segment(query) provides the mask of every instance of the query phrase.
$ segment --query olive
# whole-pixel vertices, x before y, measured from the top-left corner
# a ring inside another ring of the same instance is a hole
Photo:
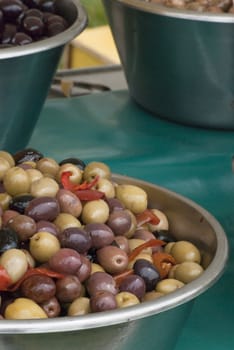
[[[8,161],[5,159],[1,157],[0,158],[0,181],[3,180],[4,176],[7,171],[8,170],[10,169],[10,165]]]
[[[61,180],[62,173],[67,172],[71,172],[71,174],[69,178],[69,181],[73,184],[80,184],[82,180],[82,170],[75,165],[71,163],[66,163],[62,165],[61,165],[56,177],[57,180],[60,184]]]
[[[129,248],[128,239],[124,236],[117,236],[114,238],[114,242],[118,245],[117,246],[128,254],[129,254],[129,250],[130,252]]]
[[[136,248],[140,246],[145,243],[145,241],[141,239],[132,238],[128,240],[130,251],[132,251]],[[148,247],[143,249],[142,248],[141,253],[145,253],[151,255],[152,255],[152,248],[150,247]]]
[[[156,230],[158,231],[154,231],[153,233],[156,238],[163,241],[167,243],[174,242],[175,240],[175,239],[171,234],[169,231],[165,230]]]
[[[84,170],[84,169],[86,165],[81,159],[77,158],[69,158],[65,159],[59,162],[59,164],[60,166],[68,163],[76,165],[76,166],[82,170]]]
[[[4,15],[7,20],[12,21],[16,19],[23,11],[23,4],[21,1],[15,0],[7,1],[9,0],[2,0],[1,3],[1,9]]]
[[[164,294],[165,293],[158,292],[154,290],[154,291],[147,292],[144,296],[143,299],[144,303],[146,301],[149,301],[157,299],[163,296]]]
[[[60,211],[59,204],[56,198],[49,197],[45,196],[46,197],[40,197],[32,199],[27,206],[25,210],[25,214],[29,216],[35,220],[36,221],[44,220],[49,221],[53,221],[58,215]]]
[[[133,236],[133,238],[138,239],[140,239],[146,241],[151,239],[155,239],[155,238],[154,234],[150,231],[142,228],[136,230]]]
[[[3,252],[13,248],[18,248],[19,246],[19,238],[17,234],[12,228],[8,227],[5,227],[0,230],[0,253],[4,253]]]
[[[32,182],[30,189],[30,193],[35,197],[44,197],[46,196],[55,197],[59,189],[59,186],[57,182],[53,179],[49,177],[43,177],[39,179]]]
[[[31,184],[35,181],[36,181],[42,178],[43,176],[43,175],[39,170],[32,168],[28,168],[30,169],[26,169],[26,172],[28,176],[30,183]]]
[[[61,245],[61,247],[68,248],[72,248],[82,254],[86,253],[90,249],[92,244],[92,240],[90,235],[88,232],[81,228],[77,227],[71,227],[64,230],[59,234],[59,238]]]
[[[21,168],[16,166],[17,167],[12,167],[7,171],[6,172],[3,179],[3,183],[4,187],[8,194],[12,196],[20,195],[21,194],[28,193],[30,188],[30,183],[26,171]]]
[[[141,251],[138,255],[129,262],[128,267],[130,269],[132,269],[134,265],[137,260],[142,259],[149,261],[151,263],[153,263],[153,259],[151,254],[146,253],[142,252]]]
[[[3,210],[7,210],[9,207],[10,201],[11,203],[12,198],[7,192],[1,193],[0,191],[0,206],[1,206]]]
[[[55,1],[53,0],[41,0],[40,3],[40,7],[43,11],[51,13],[54,13],[55,11]]]
[[[57,162],[54,159],[50,158],[41,158],[36,164],[36,168],[43,174],[46,176],[48,176],[54,178],[56,177],[57,173],[59,170],[59,166]]]
[[[166,279],[159,281],[156,287],[156,291],[161,293],[166,294],[173,292],[180,288],[184,286],[184,283],[173,278],[166,278]]]
[[[54,223],[60,231],[61,232],[66,229],[68,228],[77,227],[81,227],[81,224],[79,220],[72,215],[67,213],[60,213],[56,218],[54,221]]]
[[[43,309],[36,303],[32,300],[27,298],[17,298],[11,303],[6,307],[4,315],[5,319],[9,320],[12,319],[41,319],[47,318],[47,316]]]
[[[100,178],[95,186],[95,189],[99,191],[104,193],[106,198],[113,198],[115,195],[115,189],[113,183],[109,180],[104,178]]]
[[[135,294],[128,292],[124,291],[126,292],[121,292],[116,295],[116,299],[118,308],[123,308],[139,304],[140,302],[140,301]]]
[[[41,220],[36,223],[36,231],[45,231],[50,233],[57,237],[58,237],[59,234],[59,230],[57,226],[53,223],[49,221],[45,220]]]
[[[167,231],[169,227],[169,225],[167,217],[161,210],[155,209],[151,209],[151,211],[155,216],[159,218],[160,222],[159,223],[155,225],[155,224],[148,223],[149,230],[153,232],[153,231],[160,230],[165,230]]]
[[[24,214],[25,212],[26,207],[29,205],[30,201],[34,198],[33,196],[29,194],[24,194],[26,195],[19,195],[15,197],[13,197],[9,204],[9,209],[12,210],[19,212],[20,214]]]
[[[76,299],[69,305],[68,312],[68,316],[79,316],[87,314],[91,312],[90,305],[90,299],[86,297],[80,297]]]
[[[107,291],[114,295],[117,294],[118,290],[116,283],[113,277],[109,274],[105,272],[99,271],[96,272],[91,274],[86,283],[86,285],[87,291],[90,296],[94,295],[102,291]]]
[[[13,45],[24,45],[32,43],[33,41],[32,37],[27,34],[23,32],[17,32],[13,37],[11,41]],[[23,163],[22,165],[18,165],[18,166],[22,166],[22,167],[24,166]],[[27,169],[27,165],[25,165],[26,166]]]
[[[22,283],[20,287],[21,292],[23,296],[32,300],[36,302],[37,303],[42,303],[46,301],[54,296],[56,291],[56,287],[55,283],[52,278],[42,275],[32,275],[25,279]]]
[[[82,289],[81,284],[77,276],[71,275],[66,275],[65,277],[57,280],[56,283],[56,296],[59,301],[63,303],[69,303],[73,301],[77,298],[80,297]]]
[[[14,154],[13,157],[16,164],[19,164],[27,161],[31,161],[36,162],[42,158],[43,156],[44,155],[40,152],[32,148],[28,148]]]
[[[20,215],[17,211],[11,210],[5,210],[2,215],[2,224],[3,226],[7,226],[8,221],[12,218],[18,215]]]
[[[58,239],[52,234],[48,232],[44,231],[42,231],[35,233],[30,239],[29,248],[31,255],[38,261],[42,263],[47,262],[54,254],[60,250],[60,244]]]
[[[105,272],[105,271],[102,266],[97,263],[93,262],[91,262],[91,273],[89,274],[94,274],[96,272]]]
[[[91,270],[92,268],[90,260],[85,256],[84,255],[80,255],[81,262],[81,266],[79,268],[76,273],[76,275],[81,283],[85,281],[91,274]]]
[[[82,211],[82,204],[80,200],[75,194],[68,190],[64,189],[59,189],[59,190],[56,195],[56,197],[59,203],[61,213],[67,213],[72,215],[75,217],[79,217]]]
[[[145,282],[147,292],[155,289],[156,286],[160,279],[160,275],[159,273],[152,263],[147,260],[141,259],[137,259],[133,266],[134,273],[142,277]]]
[[[137,296],[137,297],[141,301],[144,296],[146,291],[146,287],[144,279],[140,276],[135,274],[131,274],[123,278],[119,285],[119,290],[122,292],[129,292]]]
[[[26,241],[36,233],[37,226],[34,220],[28,216],[24,215],[16,215],[8,221],[8,226],[16,232],[21,242],[22,241]]]
[[[0,258],[0,264],[4,267],[11,279],[12,283],[16,282],[24,275],[28,268],[28,263],[27,258],[23,251],[19,249],[13,248],[12,248],[5,251],[4,251]]]
[[[9,152],[1,150],[0,153],[1,160],[2,158],[6,160],[7,160],[10,165],[10,167],[14,167],[15,165],[15,161],[13,157]]]
[[[116,197],[123,203],[126,208],[130,210],[135,214],[137,214],[143,212],[147,207],[147,195],[145,191],[141,188],[137,186],[133,185],[126,185],[122,184],[124,185],[118,185],[116,188]]]
[[[102,223],[90,223],[86,225],[85,224],[84,228],[86,232],[88,232],[91,237],[92,241],[92,247],[98,249],[103,247],[107,245],[109,245],[113,242],[114,238],[115,237],[113,232],[106,224]]]
[[[97,258],[100,265],[104,268],[106,272],[113,274],[118,274],[126,270],[126,269],[128,265],[128,255],[121,249],[115,246],[106,246],[102,248],[97,250]]]
[[[201,256],[200,252],[196,246],[192,243],[188,241],[177,241],[179,242],[175,242],[172,247],[170,253],[175,259],[177,263],[181,263],[185,261],[189,261],[196,262],[199,264],[201,260]]]
[[[124,205],[122,203],[119,199],[115,198],[106,198],[106,201],[109,207],[109,209],[110,213],[116,210],[121,210],[125,209]]]
[[[200,276],[203,272],[204,271],[201,265],[195,262],[191,261],[186,261],[177,265],[177,266],[174,272],[174,278],[186,284],[192,281]]]
[[[62,248],[59,250],[52,256],[51,257],[48,262],[50,268],[53,270],[63,274],[74,274],[78,271],[82,264],[82,261],[80,255],[76,250],[68,248]]]
[[[110,214],[106,224],[111,228],[115,235],[124,235],[130,230],[131,226],[131,216],[127,210],[117,210],[119,211],[114,211],[111,213]]]
[[[111,172],[109,166],[104,163],[100,162],[96,162],[94,161],[87,164],[84,170],[83,177],[85,180],[90,181],[96,177],[97,176],[100,178],[110,179],[111,177]]]
[[[45,301],[41,303],[40,302],[40,307],[43,309],[46,314],[48,318],[52,318],[57,317],[59,316],[61,311],[61,307],[59,302],[57,298],[55,297],[51,297],[53,298],[48,299]]]
[[[105,311],[112,310],[116,309],[118,307],[117,302],[115,296],[111,292],[107,291],[102,291],[90,297],[90,305],[92,312],[101,312]]]
[[[105,223],[107,220],[109,216],[109,208],[107,204],[104,200],[100,199],[96,200],[94,200],[86,202],[83,207],[83,210],[81,216],[82,220],[84,224],[93,223]]]

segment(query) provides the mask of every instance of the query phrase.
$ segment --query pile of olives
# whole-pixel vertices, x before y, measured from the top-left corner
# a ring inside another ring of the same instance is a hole
[[[64,31],[68,26],[67,21],[59,14],[57,12],[55,4],[55,0],[0,0],[0,48],[23,45],[29,44],[33,42],[54,36]]]
[[[149,208],[147,193],[136,185],[117,183],[113,180],[109,166],[102,162],[94,161],[87,163],[77,158],[69,158],[58,162],[54,159],[45,156],[37,150],[28,148],[13,154],[0,150],[0,291],[1,295],[0,318],[5,319],[20,319],[49,318],[67,316],[80,316],[88,313],[101,312],[134,305],[163,296],[174,291],[195,279],[203,273],[201,252],[194,244],[186,240],[178,241],[171,235],[168,218],[160,209]]]
[[[234,13],[234,9],[233,2],[232,0],[146,0],[144,1],[151,2],[157,4],[163,5],[167,7],[179,9],[183,10],[187,10],[199,12],[220,13],[225,13],[232,14]]]

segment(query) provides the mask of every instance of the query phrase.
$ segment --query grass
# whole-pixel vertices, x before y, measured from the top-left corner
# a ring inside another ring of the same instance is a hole
[[[95,27],[107,24],[108,23],[107,20],[104,8],[101,0],[81,0],[81,2],[84,7],[87,11],[89,20],[89,27]]]

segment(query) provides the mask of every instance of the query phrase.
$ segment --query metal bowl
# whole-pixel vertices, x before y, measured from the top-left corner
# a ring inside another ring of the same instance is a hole
[[[16,47],[0,49],[0,104],[1,108],[0,119],[0,149],[6,149],[13,153],[25,147],[30,137],[36,123],[45,100],[53,77],[63,52],[64,46],[83,31],[87,24],[87,15],[85,11],[78,0],[56,0],[57,9],[67,20],[70,25],[68,29],[61,33],[53,37],[30,44]]]
[[[142,0],[103,0],[104,5],[128,83],[130,94],[137,103],[158,117],[188,125],[220,129],[234,129],[234,38],[232,34],[234,29],[234,14],[224,14],[204,13],[179,10],[162,6]]]
[[[228,245],[226,236],[221,226],[211,214],[190,200],[161,187],[132,178],[116,175],[113,179],[119,183],[132,184],[142,187],[148,193],[149,205],[165,212],[169,219],[170,230],[178,240],[185,239],[189,240],[197,245],[202,253],[203,259],[203,265],[206,269],[200,277],[178,290],[159,299],[142,303],[136,306],[110,311],[90,314],[78,317],[66,317],[38,320],[0,320],[0,348],[6,350],[23,350],[27,349],[40,350],[49,350],[53,348],[57,350],[67,349],[72,350],[101,350],[105,349],[122,350],[139,350],[143,348],[148,350],[157,348],[161,350],[172,350],[190,312],[194,299],[207,290],[217,281],[224,271],[228,255]]]

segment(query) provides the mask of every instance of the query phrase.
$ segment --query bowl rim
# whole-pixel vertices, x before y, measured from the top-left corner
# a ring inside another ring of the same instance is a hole
[[[213,285],[221,276],[225,269],[228,258],[229,248],[227,237],[222,227],[215,217],[202,207],[190,199],[179,194],[164,187],[132,177],[115,174],[113,174],[113,180],[122,183],[129,181],[134,184],[145,186],[153,190],[163,191],[167,195],[179,200],[195,209],[212,225],[216,235],[217,245],[217,249],[213,259],[202,275],[193,281],[174,292],[155,300],[149,301],[130,307],[106,312],[96,313],[92,313],[78,317],[69,316],[47,319],[39,319],[25,320],[1,320],[0,327],[0,334],[29,334],[44,333],[67,332],[96,328],[115,325],[132,321],[145,317],[155,315],[186,303],[200,295]]]
[[[52,37],[25,45],[19,46],[15,46],[7,48],[0,48],[0,59],[6,59],[24,56],[41,52],[45,51],[61,46],[65,45],[73,39],[84,30],[88,22],[88,18],[87,13],[83,6],[81,5],[80,0],[65,0],[68,2],[73,3],[77,10],[78,16],[72,25],[70,26],[64,31]]]
[[[160,15],[174,18],[190,20],[206,22],[232,23],[234,23],[234,14],[222,13],[216,13],[200,12],[189,10],[185,10],[167,7],[163,5],[158,4],[146,1],[147,0],[102,0],[105,2],[113,1],[141,11]]]

